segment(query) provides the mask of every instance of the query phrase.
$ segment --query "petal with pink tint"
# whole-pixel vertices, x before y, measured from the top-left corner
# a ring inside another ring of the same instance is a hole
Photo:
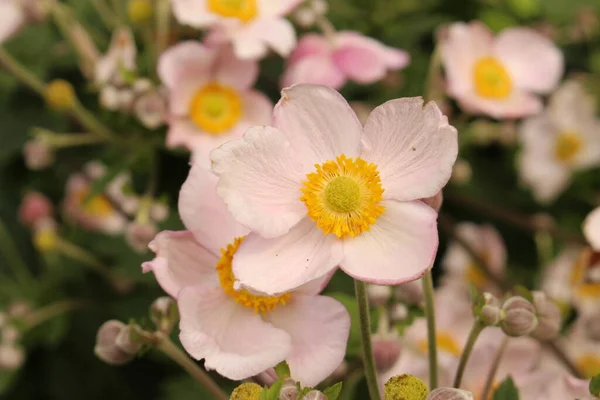
[[[314,84],[328,86],[334,89],[338,89],[342,87],[346,81],[346,77],[341,71],[333,62],[332,58],[328,55],[310,55],[289,64],[282,78],[281,86],[284,88],[300,83]]]
[[[190,151],[198,152],[202,151],[208,161],[208,155],[212,150],[226,142],[233,139],[240,138],[249,126],[248,122],[242,121],[229,130],[216,135],[211,134],[204,132],[197,127],[193,122],[188,119],[182,118],[173,118],[169,123],[169,129],[167,135],[166,142],[167,146],[172,148],[182,146],[186,147]]]
[[[299,60],[309,56],[330,56],[331,50],[331,46],[324,36],[312,33],[310,33],[301,37],[297,44],[297,45],[293,52],[288,59],[288,64],[292,64]]]
[[[344,259],[339,266],[349,275],[357,279],[378,284],[394,285],[418,279],[422,276],[431,268],[438,247],[437,224],[437,213],[428,206],[419,201],[407,202],[399,202],[387,200],[381,203],[385,208],[384,214],[380,216],[370,230],[362,233],[356,237],[344,240]]]
[[[532,188],[535,199],[539,202],[544,204],[548,204],[554,201],[569,185],[571,181],[571,171],[553,161],[538,156],[529,152],[523,151],[518,159],[518,167],[520,178],[524,183]]]
[[[303,0],[257,0],[257,4],[260,11],[261,15],[274,16],[281,16],[285,15],[294,10],[297,6],[303,2]]]
[[[278,294],[292,290],[308,282],[321,277],[329,273],[338,265],[342,258],[341,242],[333,235],[324,236],[322,232],[307,216],[294,227],[285,235],[271,239],[266,239],[253,232],[249,234],[236,253],[233,262],[233,273],[243,286],[271,295]]]
[[[4,42],[10,38],[12,34],[14,34],[25,21],[25,17],[22,6],[16,1],[4,1],[0,3],[0,43]]]
[[[180,191],[178,208],[182,220],[185,225],[194,235],[200,244],[204,246],[215,254],[220,254],[220,249],[224,248],[236,238],[248,234],[248,229],[236,222],[228,211],[224,202],[217,194],[217,177],[213,174],[208,165],[192,165],[190,172]]]
[[[458,96],[467,91],[472,91],[473,85],[473,79],[472,72],[474,64],[481,57],[489,56],[492,51],[493,36],[488,27],[478,22],[473,22],[469,24],[461,23],[454,23],[443,33],[439,43],[440,49],[440,53],[447,79],[448,91],[452,96]]]
[[[214,72],[216,81],[220,83],[240,90],[244,90],[252,87],[258,78],[259,68],[258,62],[251,60],[242,60],[236,57],[231,46],[222,46],[218,54]]]
[[[243,115],[242,119],[251,125],[270,125],[272,120],[273,110],[274,105],[268,97],[262,93],[254,90],[250,90],[245,92],[240,93],[243,105]]]
[[[451,176],[452,168],[458,153],[457,130],[448,124],[447,118],[442,113],[434,102],[429,102],[424,108],[422,98],[404,98],[389,101],[375,109],[369,117],[365,125],[361,157],[377,166],[384,190],[384,198],[402,200],[412,200],[434,196],[443,188]]]
[[[562,53],[554,43],[531,28],[510,28],[503,31],[494,41],[494,55],[506,66],[515,86],[521,89],[541,93],[548,93],[558,85],[564,69],[564,62]]]
[[[179,310],[181,316],[180,327],[180,340],[186,351],[197,360],[205,359],[205,367],[233,380],[242,380],[258,374],[276,365],[287,357],[291,350],[291,338],[289,334],[265,321],[251,309],[238,304],[220,288],[209,288],[196,286],[183,289],[178,300]]]
[[[210,72],[215,60],[216,52],[212,49],[210,49],[198,42],[194,41],[185,41],[171,47],[161,54],[159,59],[157,68],[159,77],[164,85],[171,89],[175,86],[177,82],[181,82],[182,75],[189,76],[193,75],[200,76],[207,76]]]
[[[306,207],[300,200],[301,195],[300,188],[307,169],[299,159],[298,149],[292,147],[283,134],[275,128],[267,126],[256,126],[248,130],[242,139],[228,142],[212,152],[213,170],[219,176],[218,191],[236,220],[265,237],[279,236],[285,233],[306,215]]]
[[[402,51],[385,46],[379,42],[371,38],[366,37],[356,32],[347,31],[336,34],[336,49],[333,54],[333,60],[336,66],[349,78],[357,82],[365,84],[372,83],[383,78],[388,69],[399,69],[405,67],[409,62],[409,58],[408,54]]]
[[[216,271],[216,265],[219,257],[198,243],[192,233],[188,231],[164,231],[159,233],[148,247],[157,255],[152,261],[144,263],[141,267],[145,273],[153,272],[159,284],[170,296],[177,298],[180,292],[184,287],[192,285],[200,285],[208,287],[218,286],[218,277]]]
[[[456,97],[461,107],[466,111],[475,114],[485,114],[497,119],[515,119],[534,115],[542,111],[543,105],[540,99],[535,95],[516,89],[512,93],[508,98],[501,100],[486,99],[479,96],[472,92],[464,93]]]
[[[289,304],[275,309],[266,317],[274,326],[289,333],[292,339],[292,350],[286,359],[293,377],[304,386],[315,386],[329,376],[343,362],[350,326],[350,319],[348,313],[343,305],[330,297],[322,296],[293,296]]]
[[[289,20],[282,18],[267,18],[259,19],[253,22],[245,29],[241,30],[239,34],[259,40],[266,44],[270,48],[283,57],[287,57],[292,51],[296,44],[296,36],[294,28]]]
[[[347,157],[358,157],[360,137],[362,130],[362,126],[356,115],[347,102],[336,90],[323,86],[299,84],[282,90],[282,97],[274,109],[274,123],[285,135],[294,149],[313,164],[319,164],[329,160],[333,160],[344,153]]]
[[[600,250],[600,207],[597,207],[587,216],[584,222],[583,227],[583,231],[585,236],[587,240],[590,244],[595,250]]]
[[[176,19],[181,23],[196,27],[205,27],[215,23],[219,20],[218,16],[208,11],[206,3],[206,0],[172,0],[173,13]]]

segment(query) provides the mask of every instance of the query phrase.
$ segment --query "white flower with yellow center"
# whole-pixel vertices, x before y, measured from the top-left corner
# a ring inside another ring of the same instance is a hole
[[[447,80],[448,93],[457,100],[463,109],[471,113],[488,115],[497,118],[517,118],[538,113],[542,107],[541,101],[535,94],[546,94],[557,86],[563,71],[563,57],[560,51],[552,42],[533,30],[526,28],[508,28],[494,38],[488,27],[479,22],[466,23],[454,23],[442,34],[439,46]]]
[[[272,104],[266,96],[259,92],[251,89],[258,77],[258,64],[254,61],[240,60],[234,56],[230,48],[226,46],[208,47],[192,40],[178,44],[164,52],[159,59],[158,70],[160,78],[169,91],[169,130],[167,136],[167,145],[171,147],[184,146],[191,150],[204,150],[205,154],[230,139],[241,136],[248,127],[255,124],[267,124],[271,121]]]
[[[535,199],[542,203],[549,203],[556,199],[569,185],[574,172],[592,167],[600,164],[600,120],[595,117],[595,107],[593,99],[577,81],[566,81],[551,97],[548,108],[540,115],[525,120],[521,126],[519,136],[522,146],[522,152],[519,158],[519,171],[522,181],[532,188]]]
[[[355,278],[379,284],[396,284],[417,279],[429,269],[437,249],[437,212],[419,200],[436,195],[447,182],[457,155],[457,133],[433,101],[424,106],[422,98],[404,98],[390,101],[374,110],[363,127],[348,104],[339,93],[329,87],[301,84],[282,90],[282,98],[274,110],[274,127],[260,126],[249,129],[242,139],[230,141],[212,152],[213,170],[220,178],[218,190],[235,218],[252,231],[241,246],[233,265],[234,273],[243,286],[271,294],[283,292],[329,273],[338,266]]]
[[[294,48],[296,41],[295,32],[292,24],[283,17],[293,10],[303,0],[172,0],[173,13],[179,22],[199,28],[212,28],[211,39],[232,44],[236,56],[245,59],[256,59],[264,57],[270,48],[283,56],[287,56]]]

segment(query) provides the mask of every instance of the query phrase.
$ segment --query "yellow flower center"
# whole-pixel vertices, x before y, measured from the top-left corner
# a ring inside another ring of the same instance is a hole
[[[554,150],[554,155],[557,160],[563,163],[569,163],[573,161],[575,157],[579,154],[583,147],[583,142],[580,136],[577,132],[573,131],[565,131],[559,133],[556,139]]]
[[[216,135],[223,133],[237,124],[242,114],[242,102],[240,96],[234,89],[214,83],[205,86],[198,91],[191,100],[189,112],[191,120],[201,129],[208,133]]]
[[[424,400],[427,398],[429,391],[425,383],[420,379],[414,376],[406,374],[395,376],[387,381],[384,386],[384,396],[386,400]]]
[[[465,277],[468,283],[471,283],[480,289],[486,287],[488,283],[488,278],[475,261],[471,261],[466,271]],[[489,254],[487,251],[483,251],[480,255],[481,259],[489,265]]]
[[[461,355],[461,347],[453,336],[447,332],[441,331],[436,334],[436,347],[441,350],[445,351],[457,357]],[[418,343],[418,348],[425,353],[428,353],[428,343],[427,339],[424,339]]]
[[[578,358],[577,363],[578,370],[581,371],[584,377],[588,379],[600,374],[600,357],[596,355],[592,354],[586,354]]]
[[[360,158],[352,159],[342,155],[334,161],[327,161],[321,165],[315,165],[316,171],[307,175],[300,200],[304,202],[307,208],[307,213],[325,235],[333,233],[339,238],[352,237],[369,230],[371,225],[376,222],[377,217],[383,214],[385,207],[380,205],[383,192],[378,170],[375,164],[367,162]]]
[[[574,288],[576,295],[587,298],[600,298],[600,282],[596,282],[588,279],[589,270],[592,268],[596,268],[598,253],[592,252],[588,250],[583,252],[577,259],[572,268],[570,276],[570,285]]]
[[[255,295],[245,289],[235,290],[234,287],[235,278],[232,269],[232,262],[235,254],[245,237],[235,238],[233,243],[229,244],[226,248],[221,250],[222,255],[216,267],[221,285],[225,293],[233,297],[236,302],[242,305],[252,309],[257,313],[261,313],[264,315],[275,308],[278,304],[284,305],[290,301],[291,294],[287,293],[277,296],[267,296]]]
[[[493,99],[503,99],[509,96],[512,91],[512,81],[508,73],[500,61],[493,57],[484,57],[476,61],[473,70],[473,75],[475,91],[481,97]]]
[[[257,14],[257,7],[256,0],[208,0],[208,9],[213,12],[222,16],[232,18],[237,18],[243,22],[247,22],[255,18]]]
[[[83,189],[78,191],[75,195],[76,200],[76,204],[82,208],[84,212],[90,215],[100,217],[105,217],[111,214],[115,211],[113,206],[109,199],[104,195],[96,195],[90,198],[89,197],[89,189]]]

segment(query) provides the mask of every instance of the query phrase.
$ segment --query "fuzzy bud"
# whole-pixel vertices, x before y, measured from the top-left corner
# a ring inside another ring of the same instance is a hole
[[[22,366],[24,362],[25,358],[25,352],[21,347],[12,345],[2,344],[0,347],[0,371],[4,369],[11,370],[15,370]]]
[[[58,111],[67,111],[72,109],[75,105],[77,100],[73,86],[66,80],[57,79],[52,81],[46,85],[44,96],[49,107]]]
[[[42,141],[37,139],[33,139],[26,142],[23,149],[23,156],[26,167],[31,170],[42,170],[52,165],[55,160],[55,155],[52,149],[47,144]]]
[[[235,388],[230,397],[230,400],[259,400],[263,389],[260,385],[250,382],[246,382]]]
[[[97,356],[106,363],[113,365],[122,365],[132,360],[139,349],[141,345],[131,342],[131,331],[129,326],[117,320],[109,320],[99,328],[96,339],[96,345],[94,351]]]
[[[118,110],[120,105],[119,100],[119,93],[118,89],[114,86],[110,85],[106,85],[101,89],[99,97],[99,102],[102,107],[108,110],[113,111]]]
[[[140,223],[135,221],[128,224],[125,234],[125,238],[127,242],[136,252],[140,253],[144,253],[148,251],[148,244],[153,240],[157,233],[157,227],[152,223]]]
[[[53,211],[53,207],[49,199],[44,195],[38,192],[29,192],[23,199],[18,213],[20,221],[25,225],[31,227],[38,221],[52,215]]]
[[[520,296],[514,296],[505,301],[502,307],[501,314],[501,325],[502,329],[507,335],[517,337],[527,335],[533,331],[537,327],[538,323],[535,311],[535,307],[526,299]]]
[[[448,388],[444,387],[445,388],[439,388],[432,391],[427,398],[427,400],[473,400],[474,398],[471,392],[459,389],[452,388]]]
[[[303,400],[328,400],[327,396],[321,392],[316,390],[313,390],[309,392],[303,397]]]
[[[388,301],[392,294],[392,289],[388,286],[377,285],[373,284],[368,284],[366,290],[367,294],[370,304],[376,307],[385,305]]]
[[[297,400],[299,393],[296,381],[292,379],[287,379],[282,386],[279,396],[279,400]]]
[[[152,4],[149,0],[129,0],[127,7],[127,12],[128,18],[132,23],[137,24],[142,24],[148,22],[151,18],[154,12]]]
[[[557,304],[551,299],[546,296],[546,294],[540,291],[532,291],[533,299],[533,304],[536,309],[539,324],[531,334],[536,338],[542,340],[550,340],[555,338],[559,334],[562,324],[561,312]]]
[[[406,374],[395,376],[387,381],[384,388],[384,396],[385,400],[425,400],[429,392],[425,383],[420,379],[414,376]]]
[[[485,303],[482,307],[478,316],[481,322],[483,322],[487,326],[492,326],[496,325],[500,322],[501,314],[500,305],[498,300],[495,296],[487,292],[483,294]]]
[[[163,332],[170,333],[176,323],[179,319],[177,304],[171,297],[164,296],[155,300],[150,307],[150,313],[151,319],[158,329]]]
[[[372,345],[375,364],[379,371],[384,372],[390,369],[395,364],[399,357],[402,349],[402,346],[398,339],[394,337],[382,337],[374,336]]]
[[[293,13],[293,17],[296,23],[301,27],[307,29],[311,27],[315,24],[317,19],[317,15],[315,14],[314,10],[308,7],[301,7]]]

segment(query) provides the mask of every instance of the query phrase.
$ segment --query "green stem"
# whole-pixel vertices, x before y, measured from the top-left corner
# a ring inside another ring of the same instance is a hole
[[[89,145],[93,145],[105,142],[107,139],[94,133],[57,133],[44,128],[34,128],[33,135],[50,147],[56,149]]]
[[[352,400],[356,391],[357,386],[362,379],[364,375],[362,370],[358,369],[350,373],[343,383],[342,389],[338,400]]]
[[[354,281],[356,298],[358,303],[361,334],[362,345],[363,349],[363,363],[370,396],[370,400],[381,400],[376,369],[373,354],[371,336],[371,328],[369,307],[368,300],[366,293],[365,283],[355,279]]]
[[[116,17],[110,8],[106,3],[105,0],[92,0],[92,3],[106,27],[110,28],[112,29],[116,27]]]
[[[171,16],[171,10],[169,0],[157,0],[156,13],[156,26],[157,38],[156,42],[157,48],[157,55],[159,58],[163,51],[167,48],[169,39],[169,35]]]
[[[485,327],[479,320],[476,320],[470,332],[464,349],[461,356],[459,364],[454,381],[453,388],[459,388],[461,384],[463,375],[465,371],[468,361],[474,347],[475,342]]]
[[[431,270],[430,270],[423,276],[422,280],[425,308],[425,314],[427,322],[428,346],[429,370],[429,382],[430,390],[436,389],[438,385],[438,372],[437,349],[437,341],[435,317],[434,294],[433,280]]]
[[[24,317],[24,322],[27,329],[31,329],[39,325],[48,320],[70,311],[83,307],[84,303],[82,301],[72,300],[63,300],[43,307],[32,312]]]
[[[28,284],[33,279],[33,275],[21,257],[17,249],[17,245],[16,245],[3,221],[0,218],[0,250],[4,256],[7,262],[13,270],[14,276],[21,284]]]
[[[4,68],[21,82],[36,92],[43,97],[45,89],[45,84],[34,74],[24,66],[21,64],[0,46],[0,63]]]
[[[161,351],[171,359],[178,364],[196,380],[219,400],[228,400],[228,396],[226,394],[207,373],[203,370],[171,341],[167,336],[162,333],[155,333],[159,338],[159,342],[157,349]]]
[[[83,127],[108,141],[114,141],[119,139],[114,133],[101,122],[92,114],[77,100],[74,106],[70,111],[73,117],[77,119]]]
[[[482,400],[487,400],[494,381],[495,376],[497,372],[502,358],[506,349],[509,340],[509,336],[505,336],[502,342],[500,347],[497,352],[495,357],[491,368],[486,379],[480,398]]]
[[[436,88],[436,82],[440,68],[441,64],[441,56],[438,45],[436,46],[432,54],[430,63],[428,69],[427,78],[426,76],[425,99],[426,101],[435,100],[438,96],[439,92]]]

